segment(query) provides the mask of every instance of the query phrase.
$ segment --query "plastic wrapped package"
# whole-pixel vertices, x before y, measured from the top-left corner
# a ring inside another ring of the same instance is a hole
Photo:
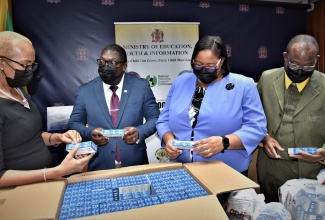
[[[291,215],[289,211],[279,202],[270,202],[272,203],[268,203],[262,207],[262,209],[256,211],[254,214],[252,219],[257,220],[291,220]]]
[[[318,183],[325,185],[325,169],[322,169],[317,176]]]
[[[252,219],[253,215],[255,211],[261,209],[265,204],[264,199],[265,201],[265,198],[263,194],[256,194],[255,190],[253,189],[245,189],[243,190],[239,190],[231,192],[228,198],[228,200],[226,208],[226,213],[229,219],[234,220],[244,219],[248,220]]]
[[[325,185],[320,184],[317,180],[305,179],[293,179],[288,181],[280,187],[279,191],[280,201],[284,206],[291,214],[292,218],[298,220],[302,219],[306,220],[311,219],[325,219]]]

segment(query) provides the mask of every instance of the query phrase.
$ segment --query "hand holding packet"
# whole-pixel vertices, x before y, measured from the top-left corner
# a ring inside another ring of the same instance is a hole
[[[315,147],[306,147],[304,148],[288,148],[288,154],[300,154],[300,151],[310,154],[316,154],[317,148]]]
[[[96,153],[97,151],[97,145],[91,141],[88,141],[84,142],[68,144],[66,146],[66,151],[70,152],[75,146],[78,146],[79,148],[76,154],[77,155],[85,154]]]
[[[197,147],[193,144],[196,142],[192,141],[185,141],[173,140],[172,142],[172,146],[177,148],[180,149],[191,149]]]

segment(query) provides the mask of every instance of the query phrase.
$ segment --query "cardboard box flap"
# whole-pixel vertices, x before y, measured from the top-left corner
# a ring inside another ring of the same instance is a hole
[[[10,196],[10,193],[17,187],[7,187],[5,188],[0,188],[0,208]]]
[[[20,186],[18,186],[14,189],[10,191],[10,195],[4,202],[0,207],[1,219],[58,219],[60,210],[60,206],[63,198],[67,182],[65,179],[58,179],[60,180],[55,180]]]
[[[182,163],[169,162],[167,163],[161,163],[142,165],[124,167],[117,169],[94,171],[83,173],[73,175],[68,178],[68,184],[73,183],[85,181],[88,181],[101,178],[113,178],[125,176],[139,175],[140,174],[159,171],[163,169],[164,170],[183,168]]]
[[[200,197],[192,199],[184,200],[176,202],[172,202],[158,205],[128,210],[120,212],[116,212],[112,213],[86,217],[81,219],[151,219],[149,220],[156,219],[154,220],[163,219],[178,219],[196,219],[194,220],[203,219],[229,219],[218,201],[215,195],[210,195],[208,196]]]
[[[217,161],[201,162],[183,164],[187,171],[199,181],[203,183],[213,194],[217,194],[241,189],[252,188],[259,188],[259,185],[253,181],[243,175],[224,163],[216,160]]]

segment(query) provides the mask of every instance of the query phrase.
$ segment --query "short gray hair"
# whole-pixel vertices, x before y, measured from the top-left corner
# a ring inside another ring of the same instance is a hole
[[[14,46],[21,43],[30,44],[32,45],[32,42],[26,37],[16,32],[8,31],[2,31],[4,32],[0,32],[0,56],[13,57],[14,57],[17,55],[15,49],[14,51]]]

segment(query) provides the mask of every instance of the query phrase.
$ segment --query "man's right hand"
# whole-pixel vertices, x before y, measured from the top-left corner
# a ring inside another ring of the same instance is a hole
[[[270,158],[274,158],[276,159],[281,158],[281,156],[277,154],[276,149],[278,149],[280,151],[284,151],[284,150],[280,145],[275,139],[268,135],[266,135],[263,140],[263,142],[264,148],[263,148],[266,153]]]
[[[101,132],[104,129],[102,128],[97,128],[93,130],[91,134],[92,141],[97,145],[100,146],[107,144],[109,141],[109,137],[103,136]]]

